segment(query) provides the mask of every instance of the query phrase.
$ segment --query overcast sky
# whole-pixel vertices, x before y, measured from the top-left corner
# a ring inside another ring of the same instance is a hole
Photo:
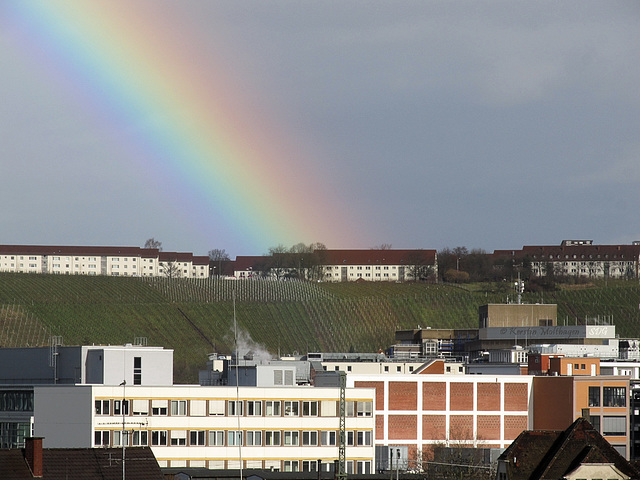
[[[292,238],[286,235],[248,235],[221,204],[207,204],[191,192],[188,179],[176,178],[172,184],[155,172],[153,154],[116,140],[135,129],[123,115],[105,120],[89,97],[68,92],[72,70],[91,89],[92,74],[65,68],[65,51],[45,46],[32,17],[39,7],[27,11],[8,0],[0,4],[0,244],[40,244],[141,246],[149,236],[162,241],[165,250],[190,251],[200,256],[217,247],[233,255],[261,255],[277,243],[322,242],[330,248],[368,248],[385,243],[397,248],[436,248],[465,246],[489,251],[559,243],[562,239],[591,239],[600,244],[629,243],[640,238],[640,3],[633,1],[486,1],[214,1],[144,1],[151,30],[162,33],[184,52],[184,60],[211,66],[201,81],[224,74],[238,100],[281,135],[273,141],[293,145],[300,156],[289,160],[318,176],[304,180],[335,201],[353,223],[357,238],[326,227],[320,238]],[[328,209],[309,210],[309,217],[320,225],[330,224]],[[287,184],[301,181],[282,172],[281,183],[263,187],[287,192]],[[120,14],[125,22],[131,0],[120,0]],[[286,225],[282,232],[298,232],[296,225]],[[246,138],[264,134],[248,128]],[[56,21],[43,15],[39,21]]]

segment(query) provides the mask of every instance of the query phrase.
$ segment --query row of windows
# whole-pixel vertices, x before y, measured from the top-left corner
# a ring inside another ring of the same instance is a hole
[[[245,460],[245,468],[269,469],[273,471],[296,472],[318,472],[318,460],[265,460],[264,462],[260,460]],[[355,473],[362,474],[371,474],[371,460],[346,460],[346,473],[350,475]],[[226,468],[224,460],[208,460],[209,469],[225,469],[223,468],[235,469],[239,468],[239,462],[235,461],[230,461],[226,462]],[[187,467],[187,460],[163,460],[159,459],[158,462],[161,467]],[[196,468],[206,468],[207,460],[198,460],[193,459],[189,460],[189,467]],[[328,472],[334,471],[334,466],[332,461],[326,461],[320,464],[321,471]]]
[[[171,430],[136,430],[132,431],[124,431],[124,440],[125,446],[244,446],[336,446],[338,435],[337,431],[296,430]],[[119,430],[95,430],[94,435],[95,446],[122,446],[123,438],[123,432]],[[345,441],[347,446],[372,446],[372,431],[346,431]]]
[[[267,416],[337,416],[337,402],[332,400],[324,401],[270,400],[166,400],[150,400],[145,399],[119,400],[101,399],[94,402],[96,415],[144,415],[165,416],[169,414],[175,416]],[[346,401],[346,416],[372,416],[372,401]]]
[[[600,386],[589,386],[589,407],[626,407],[626,387],[608,387],[606,386],[602,388],[602,397],[601,394]],[[601,402],[601,397],[602,399],[602,405]]]
[[[378,266],[373,267],[369,266],[359,266],[353,267],[355,266],[349,266],[350,271],[354,269],[359,270],[369,270],[373,269],[378,270],[384,269],[383,270],[395,269],[394,270],[398,267],[394,266],[382,266],[384,267]],[[344,267],[338,266],[328,266],[327,265],[326,270],[339,269],[343,268]]]

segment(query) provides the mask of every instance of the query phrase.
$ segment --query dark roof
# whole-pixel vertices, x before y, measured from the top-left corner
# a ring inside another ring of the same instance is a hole
[[[156,257],[159,252],[157,249],[145,249],[137,247],[101,246],[58,246],[36,245],[0,245],[0,254],[29,255],[29,254],[38,255],[100,256],[109,256],[118,255],[129,256]]]
[[[372,249],[368,250],[325,250],[321,252],[322,264],[327,265],[413,265],[419,262],[423,262],[427,264],[435,264],[436,260],[436,250],[425,250],[421,249],[415,250],[385,249]]]
[[[107,480],[116,480],[122,478],[122,449],[116,448],[44,448],[43,453],[43,480],[72,480],[77,479],[90,480],[94,479]],[[126,449],[125,464],[126,477],[138,480],[165,480],[152,451],[149,447],[131,447]],[[31,471],[24,457],[24,449],[1,449],[0,454],[0,478],[10,480],[33,479]]]
[[[585,244],[581,245],[563,245],[541,246],[524,246],[519,250],[496,250],[492,253],[494,258],[517,258],[528,257],[535,260],[545,260],[549,261],[560,260],[570,260],[574,259],[574,254],[576,260],[585,261],[596,260],[594,261],[615,260],[631,261],[640,258],[640,245],[600,245]]]
[[[332,471],[321,471],[319,476],[318,472],[283,472],[274,470],[256,469],[244,469],[242,473],[242,477],[247,480],[318,480],[334,480],[336,474]],[[181,474],[194,480],[240,480],[240,470],[229,469],[231,470],[196,468],[172,467],[162,469],[168,478],[172,478],[177,475]],[[369,474],[349,474],[347,478],[355,480],[389,480],[389,473],[373,473]],[[425,475],[420,475],[398,472],[397,477],[404,480],[423,480]]]
[[[256,267],[266,264],[266,262],[272,257],[266,256],[237,256],[233,264],[233,270],[238,271],[243,271],[252,270]]]
[[[622,472],[633,479],[640,479],[640,473],[621,455],[614,448],[585,418],[578,418],[566,431],[523,431],[506,450],[500,455],[499,460],[506,462],[508,473],[508,478],[527,480],[558,479],[562,478],[581,464],[592,463],[611,463]]]

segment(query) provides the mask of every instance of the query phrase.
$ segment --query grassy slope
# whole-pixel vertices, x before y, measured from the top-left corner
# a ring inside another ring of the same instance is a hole
[[[45,345],[50,334],[62,335],[66,344],[121,344],[134,341],[134,337],[146,337],[149,344],[174,349],[176,382],[197,382],[197,369],[204,368],[207,354],[214,351],[228,354],[233,346],[233,299],[235,295],[237,325],[243,339],[249,338],[271,352],[280,354],[313,351],[374,351],[392,345],[395,328],[435,327],[476,327],[478,305],[505,302],[508,294],[503,285],[476,285],[464,288],[436,285],[381,283],[377,284],[322,284],[287,282],[140,279],[129,278],[0,274],[0,346]],[[584,317],[611,316],[621,336],[640,336],[638,326],[640,287],[634,282],[610,283],[586,288],[523,296],[523,301],[557,303],[559,323],[581,321]]]

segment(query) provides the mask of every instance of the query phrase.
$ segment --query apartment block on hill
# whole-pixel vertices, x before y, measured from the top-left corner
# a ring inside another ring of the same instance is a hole
[[[373,281],[400,282],[436,278],[437,268],[437,250],[415,249],[411,250],[389,249],[336,250],[328,249],[313,252],[313,267],[307,267],[298,257],[287,254],[275,254],[274,257],[238,256],[233,264],[233,275],[237,278],[252,278],[257,277],[278,278],[287,277],[290,272],[301,272],[313,268],[316,273],[314,279],[328,282]],[[273,258],[278,265],[275,268]]]
[[[166,276],[186,278],[209,278],[209,256],[195,256],[190,253],[172,252],[164,252],[157,249],[147,249],[135,247],[76,246],[0,245],[0,272],[61,274],[72,275],[96,275],[150,277]]]
[[[640,264],[640,242],[634,242],[630,245],[595,245],[592,240],[564,240],[560,245],[534,246],[523,246],[521,250],[495,250],[493,254],[494,259],[511,261],[515,264],[519,264],[525,261],[529,262],[531,267],[531,273],[536,276],[544,276],[550,274],[557,276],[569,276],[593,278],[639,278]]]

